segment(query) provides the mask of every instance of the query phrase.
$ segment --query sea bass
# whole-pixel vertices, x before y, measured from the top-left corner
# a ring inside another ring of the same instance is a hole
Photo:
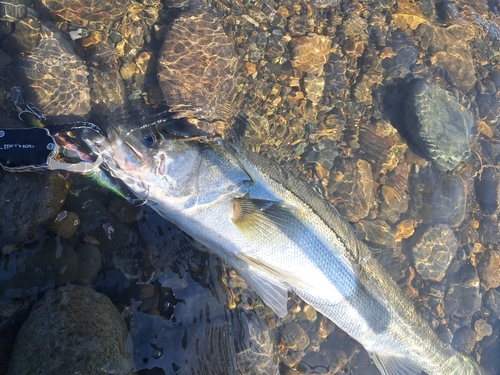
[[[96,155],[100,156],[113,176],[122,181],[140,199],[144,199],[154,210],[221,257],[237,271],[279,317],[287,315],[288,292],[292,291],[360,343],[367,350],[382,375],[421,374],[422,369],[429,375],[444,375],[487,374],[475,362],[440,341],[427,323],[417,313],[413,305],[374,257],[370,249],[358,239],[350,225],[333,206],[304,182],[288,173],[262,156],[252,153],[239,154],[220,143],[206,143],[193,140],[164,139],[160,142],[145,142],[139,137],[121,137],[116,133],[109,134],[107,139],[90,132],[83,138]]]

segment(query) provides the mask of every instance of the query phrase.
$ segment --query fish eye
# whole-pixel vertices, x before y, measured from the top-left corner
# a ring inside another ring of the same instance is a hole
[[[146,147],[151,148],[155,148],[159,146],[160,145],[160,141],[158,137],[153,132],[149,131],[147,132],[143,132],[143,142]]]
[[[144,138],[145,145],[149,147],[154,146],[156,140],[154,136],[150,135],[146,135]]]

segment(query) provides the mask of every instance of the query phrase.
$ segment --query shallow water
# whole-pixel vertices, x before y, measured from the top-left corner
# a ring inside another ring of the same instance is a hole
[[[498,129],[499,41],[497,4],[473,0],[432,2],[348,1],[322,6],[321,2],[217,1],[205,12],[219,19],[240,60],[234,88],[220,112],[246,148],[264,154],[311,183],[344,214],[443,340],[464,351],[494,373],[499,371],[500,294],[498,273],[500,232],[498,217],[500,206]],[[57,173],[15,174],[1,172],[0,264],[1,326],[0,374],[6,373],[16,334],[34,303],[49,290],[68,283],[86,285],[109,297],[127,322],[133,367],[138,374],[378,374],[363,348],[306,304],[291,294],[288,317],[279,320],[226,264],[145,206],[127,203],[84,177]],[[85,91],[72,83],[85,73],[63,75],[64,79],[37,78],[56,92],[42,108],[56,124],[68,121],[68,116],[84,117],[106,128],[108,122],[128,131],[143,124],[163,106],[156,68],[160,48],[172,23],[187,12],[166,2],[130,3],[125,13],[84,26],[91,35],[74,41],[62,63],[81,57],[93,83],[87,105],[61,105],[83,100],[74,93]],[[467,139],[471,152],[452,172],[439,171],[448,159],[461,159],[465,151],[442,145],[461,136],[460,130],[440,128],[463,121],[444,119],[431,132],[444,132],[426,154],[413,130],[409,112],[418,110],[440,120],[451,101],[459,103],[474,121]],[[1,24],[0,84],[5,98],[13,84],[24,84],[29,100],[37,99],[29,80],[21,79],[19,67],[28,58],[12,40],[24,41],[22,21],[7,20]],[[451,99],[441,92],[421,105],[408,104],[414,80],[422,80],[448,91]],[[2,127],[22,126],[7,99],[1,109]],[[54,16],[39,4],[30,10],[32,20],[54,21]],[[121,102],[129,118],[126,124],[107,114]],[[207,126],[198,122],[198,130],[226,129],[228,125]],[[65,21],[56,24],[63,30],[77,29]],[[72,113],[86,107],[89,114]],[[175,75],[186,74],[178,65]],[[54,225],[70,217],[64,226]],[[41,64],[45,55],[39,51]]]

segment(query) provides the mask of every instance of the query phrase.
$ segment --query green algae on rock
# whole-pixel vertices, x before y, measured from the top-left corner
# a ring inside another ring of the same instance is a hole
[[[68,285],[49,292],[33,306],[17,337],[8,373],[10,375],[29,375],[64,374],[129,375],[133,374],[127,342],[128,332],[122,316],[107,297],[91,289],[74,285]]]

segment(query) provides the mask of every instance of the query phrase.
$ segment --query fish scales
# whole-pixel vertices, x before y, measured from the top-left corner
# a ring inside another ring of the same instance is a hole
[[[428,375],[448,375],[487,374],[475,362],[441,342],[428,325],[417,313],[413,305],[374,257],[366,244],[356,238],[354,230],[333,206],[306,184],[258,154],[230,152],[224,145],[164,139],[161,147],[148,148],[138,139],[121,140],[111,133],[109,139],[87,138],[87,145],[105,160],[107,167],[115,177],[124,181],[139,198],[147,198],[152,208],[223,258],[232,266],[279,316],[286,316],[287,294],[290,289],[363,345],[383,375],[420,374],[423,369]]]

